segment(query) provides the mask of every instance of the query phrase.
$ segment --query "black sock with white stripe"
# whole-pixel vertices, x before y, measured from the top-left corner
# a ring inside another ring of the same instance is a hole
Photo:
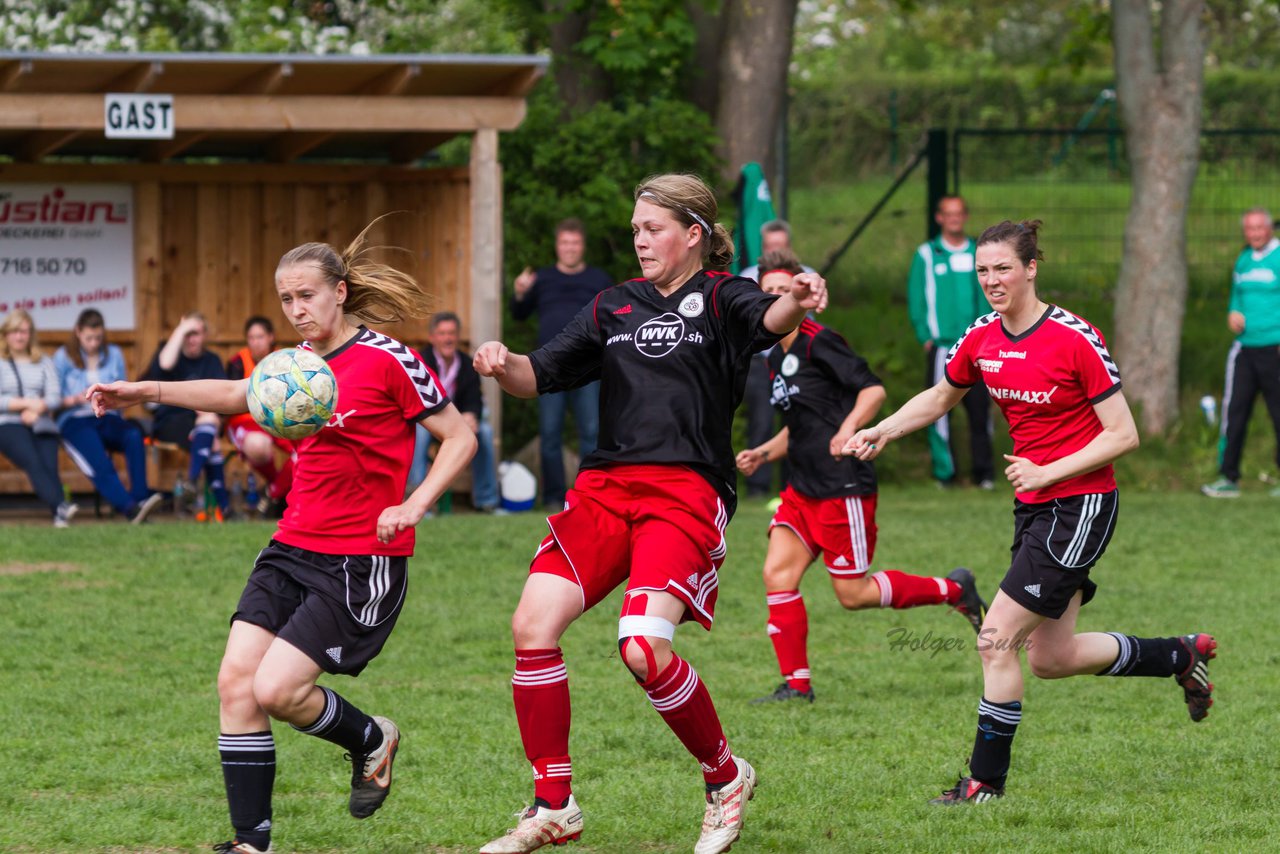
[[[260,732],[241,734],[220,734],[218,743],[230,816],[236,839],[265,851],[270,843],[272,808],[271,804],[276,762],[275,746],[270,730]]]
[[[1022,705],[1019,700],[1006,703],[994,703],[984,698],[980,701],[977,729],[974,746],[969,765],[972,777],[998,789],[1003,789],[1010,765],[1011,745],[1018,725],[1021,719]]]
[[[1191,663],[1191,655],[1180,637],[1160,638],[1139,638],[1110,631],[1111,636],[1117,640],[1120,648],[1116,661],[1106,669],[1096,674],[1102,676],[1133,676],[1166,677],[1183,673]]]
[[[320,686],[325,698],[325,706],[318,719],[306,727],[294,727],[301,732],[318,737],[336,744],[353,754],[369,754],[380,746],[383,740],[382,730],[374,720],[329,688]]]

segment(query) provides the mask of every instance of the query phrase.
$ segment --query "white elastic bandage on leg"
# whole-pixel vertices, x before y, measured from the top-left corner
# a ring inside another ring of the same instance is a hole
[[[622,641],[630,637],[650,637],[663,639],[669,642],[673,640],[676,627],[672,622],[659,617],[639,615],[620,616],[618,640]]]

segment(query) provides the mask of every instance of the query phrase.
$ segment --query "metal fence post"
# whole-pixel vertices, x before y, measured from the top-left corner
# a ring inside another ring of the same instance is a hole
[[[944,129],[930,129],[927,133],[926,151],[927,165],[926,189],[927,195],[926,218],[926,231],[927,239],[931,239],[939,234],[940,228],[934,218],[934,213],[940,200],[947,195],[947,181],[948,131]]]

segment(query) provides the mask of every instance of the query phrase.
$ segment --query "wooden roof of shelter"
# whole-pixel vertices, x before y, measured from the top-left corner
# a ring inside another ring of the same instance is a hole
[[[453,136],[485,129],[500,131],[517,128],[525,113],[525,96],[549,65],[546,57],[493,55],[402,55],[108,54],[0,53],[0,154],[28,163],[53,156],[104,157],[153,162],[179,157],[281,162],[308,160],[353,160],[411,163]],[[104,96],[108,93],[160,93],[173,95],[174,138],[161,140],[109,139],[104,136]]]

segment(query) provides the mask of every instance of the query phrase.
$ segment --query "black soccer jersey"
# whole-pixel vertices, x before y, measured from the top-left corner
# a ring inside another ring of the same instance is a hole
[[[772,385],[770,402],[781,411],[784,424],[789,429],[788,456],[791,462],[790,486],[811,499],[875,494],[878,490],[873,464],[849,456],[836,460],[830,454],[829,443],[851,410],[860,391],[867,387],[883,385],[881,381],[837,333],[811,320],[805,319],[787,353],[777,346],[768,357]]]
[[[674,464],[687,466],[709,480],[733,513],[735,468],[731,437],[732,417],[743,396],[750,356],[780,340],[763,326],[764,313],[777,297],[763,293],[755,282],[723,273],[702,271],[666,298],[646,279],[632,279],[597,295],[551,342],[529,354],[540,394],[568,390],[598,379],[601,383],[598,448],[583,461],[583,469],[620,464]]]

